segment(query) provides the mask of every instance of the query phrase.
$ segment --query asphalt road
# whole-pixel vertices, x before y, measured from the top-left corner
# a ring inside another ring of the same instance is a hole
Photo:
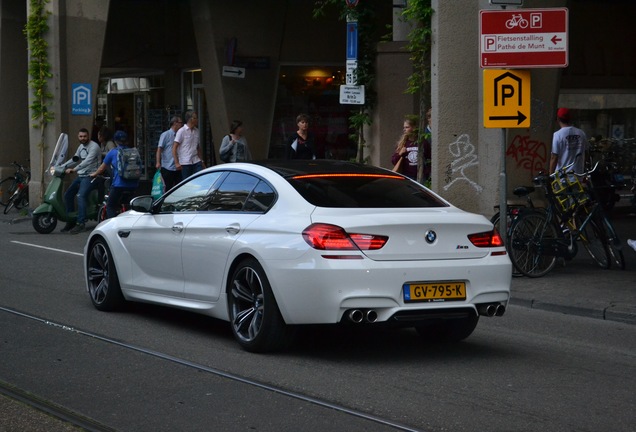
[[[81,254],[85,235],[37,235],[28,223],[0,224],[0,383],[7,393],[23,397],[88,430],[150,431],[177,430],[262,431],[368,431],[403,430],[432,431],[537,431],[632,431],[636,420],[633,410],[636,398],[636,325],[512,306],[502,318],[482,319],[473,336],[458,345],[423,345],[413,330],[369,332],[364,330],[323,327],[310,327],[288,352],[257,356],[238,349],[227,324],[207,317],[145,305],[132,305],[121,313],[102,313],[94,310],[84,290]],[[28,426],[15,424],[15,403],[0,397],[0,430],[39,430],[41,417]],[[57,422],[55,427],[69,427],[69,423]]]

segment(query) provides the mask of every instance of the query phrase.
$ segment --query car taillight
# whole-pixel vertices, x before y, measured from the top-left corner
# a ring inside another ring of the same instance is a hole
[[[375,235],[354,233],[350,234],[340,227],[335,225],[320,223],[310,225],[302,233],[304,239],[312,248],[320,250],[376,250],[382,248],[387,241],[389,237]]]
[[[500,247],[504,246],[503,240],[496,229],[494,229],[491,231],[485,232],[468,235],[468,238],[473,245],[477,247]]]

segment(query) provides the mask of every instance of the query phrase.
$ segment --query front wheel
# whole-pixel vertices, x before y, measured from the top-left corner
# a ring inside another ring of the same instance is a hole
[[[106,205],[101,204],[98,208],[97,215],[97,222],[98,224],[102,222],[107,219],[107,216]]]
[[[509,240],[507,246],[510,258],[515,268],[524,275],[530,277],[539,277],[543,276],[552,270],[556,262],[556,256],[550,250],[550,243],[558,240],[557,232],[553,224],[549,221],[544,213],[538,212],[528,212],[516,219],[511,229]]]
[[[264,352],[278,350],[282,348],[291,340],[292,332],[291,328],[285,324],[264,271],[256,259],[251,258],[242,261],[234,271],[230,281],[228,300],[231,327],[236,340],[243,349],[252,352]]]
[[[5,206],[5,208],[8,204],[10,199],[16,191],[18,183],[15,177],[8,177],[0,181],[0,205]]]
[[[92,302],[95,308],[102,311],[110,311],[118,309],[124,302],[124,298],[122,294],[120,285],[112,254],[106,242],[102,239],[98,239],[90,245],[86,262],[87,287]]]
[[[54,213],[46,213],[34,214],[32,218],[32,224],[34,228],[38,233],[43,234],[48,234],[54,231],[57,224],[57,218]]]

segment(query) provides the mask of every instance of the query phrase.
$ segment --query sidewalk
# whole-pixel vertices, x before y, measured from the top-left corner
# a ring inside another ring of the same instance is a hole
[[[511,291],[511,304],[532,308],[621,322],[636,324],[636,251],[627,245],[627,239],[636,239],[636,215],[630,213],[628,207],[617,207],[609,214],[622,241],[626,265],[625,271],[613,268],[606,270],[600,269],[583,248],[579,248],[577,257],[563,266],[557,262],[557,266],[547,275],[541,278],[513,277]]]

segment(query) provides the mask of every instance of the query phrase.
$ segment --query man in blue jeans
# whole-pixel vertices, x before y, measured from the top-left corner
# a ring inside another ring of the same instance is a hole
[[[116,147],[108,152],[102,164],[90,176],[93,178],[104,173],[110,165],[113,176],[106,206],[107,218],[115,217],[121,207],[121,202],[123,197],[126,192],[133,192],[137,189],[139,181],[135,180],[126,179],[122,177],[118,169],[118,153],[120,149],[128,148],[127,143],[127,134],[123,131],[117,131],[114,136]]]
[[[75,198],[77,195],[78,208],[76,221],[69,220],[61,231],[63,232],[78,233],[85,230],[87,201],[90,193],[96,186],[92,182],[92,178],[88,175],[95,170],[99,163],[100,151],[100,146],[89,138],[89,131],[85,128],[81,128],[78,133],[78,139],[80,144],[74,156],[78,157],[80,161],[75,167],[66,169],[65,174],[77,173],[77,176],[64,194],[64,198],[67,215],[75,211]]]

